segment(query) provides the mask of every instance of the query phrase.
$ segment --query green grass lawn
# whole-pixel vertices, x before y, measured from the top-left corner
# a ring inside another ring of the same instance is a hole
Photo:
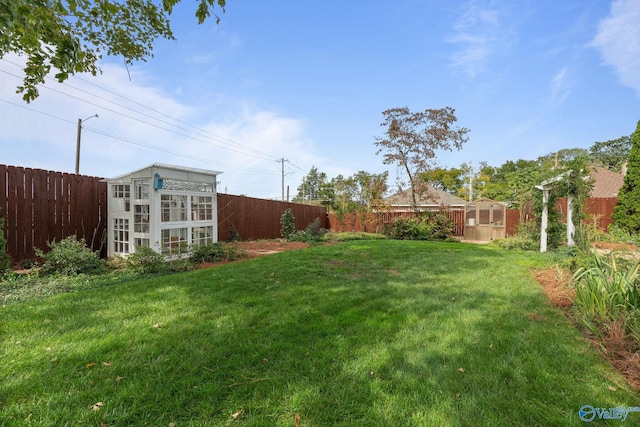
[[[451,243],[395,241],[353,241],[282,253],[213,268],[146,279],[8,305],[0,309],[0,425],[93,426],[294,426],[299,413],[299,426],[523,426],[584,425],[577,413],[583,404],[601,408],[639,406],[639,395],[628,388],[623,378],[606,365],[556,307],[548,304],[539,285],[531,278],[530,269],[553,263],[553,255],[503,251],[494,247]],[[624,425],[640,425],[640,413],[630,413]],[[588,425],[605,425],[597,419]],[[621,425],[620,419],[606,425]]]

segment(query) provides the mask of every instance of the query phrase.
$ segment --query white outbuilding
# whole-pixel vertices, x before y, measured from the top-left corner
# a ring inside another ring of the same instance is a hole
[[[217,203],[216,178],[222,172],[161,164],[152,164],[141,169],[106,180],[108,187],[108,215],[107,252],[108,256],[126,256],[136,251],[137,247],[145,246],[168,256],[180,256],[187,252],[190,246],[214,243],[217,239]]]

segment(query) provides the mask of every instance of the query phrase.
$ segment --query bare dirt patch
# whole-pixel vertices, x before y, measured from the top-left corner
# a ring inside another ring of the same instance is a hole
[[[254,258],[286,251],[306,249],[310,246],[308,243],[302,242],[290,242],[282,240],[264,240],[262,241],[251,241],[227,243],[230,245],[234,246],[242,252],[243,256],[233,261],[222,261],[211,263],[203,263],[196,266],[196,269],[210,268],[229,263],[239,261],[250,258]]]
[[[249,258],[272,254],[285,251],[305,249],[311,246],[305,242],[290,242],[282,240],[266,240],[264,241],[256,241],[238,242],[232,243],[238,248],[245,252]]]

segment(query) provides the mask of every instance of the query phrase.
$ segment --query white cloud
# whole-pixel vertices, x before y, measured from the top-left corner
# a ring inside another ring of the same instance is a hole
[[[10,102],[0,102],[0,143],[3,155],[0,161],[4,164],[68,172],[74,172],[75,160],[77,121],[99,113],[99,117],[84,122],[81,150],[80,173],[103,177],[116,176],[156,162],[180,165],[221,171],[222,189],[227,188],[230,193],[261,197],[275,197],[281,194],[281,167],[276,160],[283,157],[292,159],[304,169],[318,160],[313,143],[306,135],[305,122],[240,101],[235,104],[215,105],[187,105],[151,85],[147,76],[136,68],[132,68],[131,81],[124,66],[102,64],[103,74],[97,77],[85,76],[70,79],[66,85],[50,80],[40,91],[40,97],[28,105],[14,91],[20,81],[19,77],[0,78],[0,99]],[[5,60],[0,60],[0,69],[20,75],[20,68]],[[301,176],[287,176],[286,184],[295,187]],[[7,57],[9,61],[19,63],[20,58]]]
[[[472,0],[463,6],[464,10],[454,26],[455,34],[448,38],[447,42],[458,45],[459,49],[452,55],[452,66],[471,77],[481,72],[494,55],[501,54],[507,49],[513,36],[512,31],[505,23],[505,11],[498,9],[494,4]]]
[[[561,103],[570,95],[571,91],[571,83],[568,77],[568,69],[565,67],[560,70],[551,80],[551,92],[552,100],[557,104]]]
[[[640,3],[636,0],[615,0],[612,4],[609,16],[600,21],[597,34],[591,44],[599,50],[605,64],[613,67],[621,83],[634,89],[640,94]]]

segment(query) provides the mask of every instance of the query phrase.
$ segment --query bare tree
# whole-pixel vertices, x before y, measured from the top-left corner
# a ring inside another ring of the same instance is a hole
[[[454,108],[446,107],[439,109],[427,109],[422,112],[412,112],[406,107],[388,109],[383,112],[384,120],[380,125],[386,129],[383,137],[376,138],[375,145],[379,148],[376,154],[383,153],[383,164],[398,164],[407,176],[411,192],[411,201],[413,209],[417,210],[417,197],[424,192],[425,184],[420,178],[420,174],[425,173],[435,166],[436,151],[441,150],[452,151],[454,147],[459,150],[468,139],[467,135],[468,129],[451,126],[457,121]]]

